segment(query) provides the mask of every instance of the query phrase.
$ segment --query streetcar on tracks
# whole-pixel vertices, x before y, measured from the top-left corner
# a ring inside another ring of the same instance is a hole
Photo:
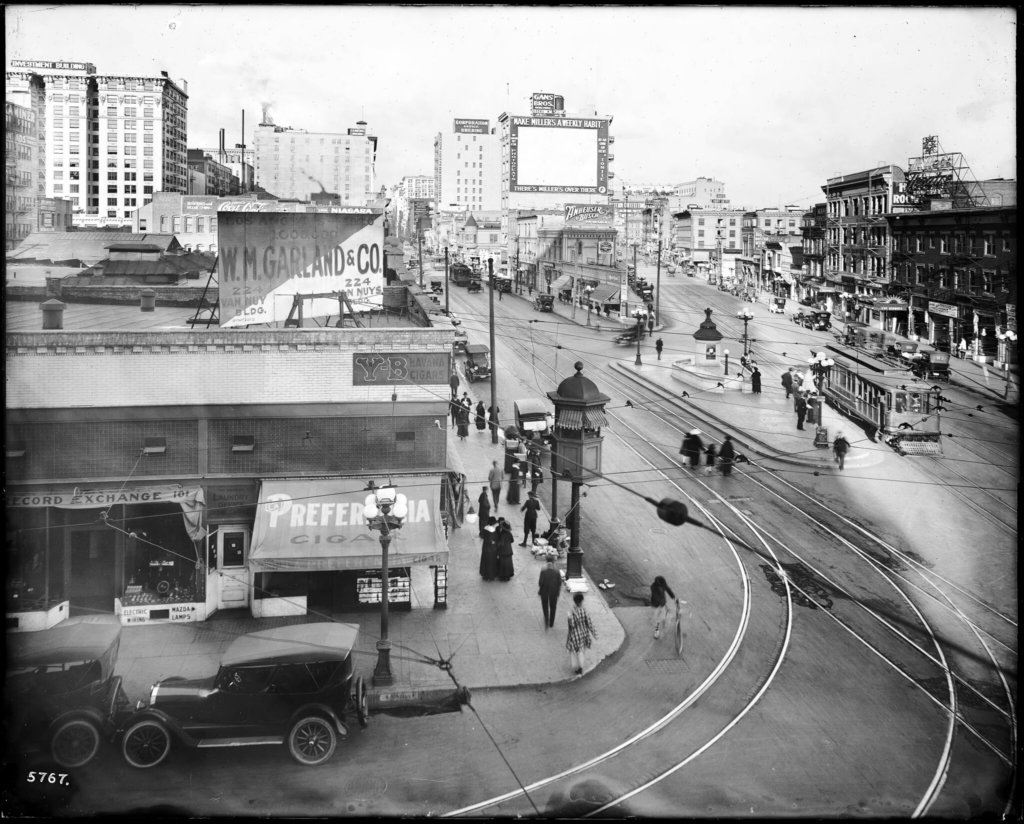
[[[849,353],[840,348],[829,345],[830,355],[834,363],[823,385],[826,400],[833,407],[869,429],[871,435],[877,437],[902,454],[940,455],[940,390],[900,366],[859,353]]]

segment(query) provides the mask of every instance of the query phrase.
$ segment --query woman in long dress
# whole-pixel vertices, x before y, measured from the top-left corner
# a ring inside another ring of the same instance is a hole
[[[499,518],[497,533],[497,575],[499,580],[508,582],[514,575],[513,550],[514,538],[510,524],[502,518]]]
[[[486,411],[481,399],[478,403],[475,409],[475,424],[478,431],[483,431],[486,427]]]
[[[463,406],[458,412],[457,421],[457,434],[460,440],[465,440],[469,433],[469,410]]]
[[[484,536],[481,549],[480,574],[485,581],[491,581],[497,576],[498,568],[497,541],[497,519],[492,516],[484,528]]]

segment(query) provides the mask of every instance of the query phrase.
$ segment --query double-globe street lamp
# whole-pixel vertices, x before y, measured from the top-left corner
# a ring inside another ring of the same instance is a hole
[[[587,303],[588,309],[586,325],[591,327],[591,314],[593,306],[591,296],[594,291],[594,287],[590,285],[587,285],[584,290],[585,296]]]
[[[371,480],[365,490],[369,492],[364,501],[364,512],[370,530],[380,531],[380,542],[382,551],[381,568],[381,625],[380,638],[377,643],[378,658],[373,675],[373,685],[392,685],[394,680],[390,660],[391,643],[389,639],[389,548],[391,541],[391,534],[402,527],[408,512],[407,498],[393,487],[390,482],[384,487],[379,487]]]
[[[817,352],[808,360],[808,364],[813,376],[813,381],[818,392],[821,393],[825,384],[829,382],[830,378],[830,374],[835,362],[832,358],[827,357],[824,352]]]
[[[637,332],[636,336],[637,340],[637,352],[635,362],[636,366],[642,366],[640,343],[643,331],[643,325],[646,315],[638,310],[634,314],[637,320]]]
[[[748,322],[754,318],[754,314],[748,308],[743,308],[741,311],[737,312],[737,318],[741,319],[744,325],[743,340],[744,345],[743,354],[746,358],[749,354]]]

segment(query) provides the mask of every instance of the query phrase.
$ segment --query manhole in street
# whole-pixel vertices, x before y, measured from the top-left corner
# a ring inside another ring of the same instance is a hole
[[[666,528],[657,527],[653,527],[648,530],[652,534],[666,534],[667,532]]]
[[[381,778],[369,777],[364,779],[357,779],[348,783],[345,790],[345,796],[351,800],[356,799],[370,799],[384,795],[387,788],[387,781]]]
[[[671,659],[645,659],[645,663],[652,672],[663,674],[673,674],[685,671],[688,668],[684,660],[680,658],[675,658]]]

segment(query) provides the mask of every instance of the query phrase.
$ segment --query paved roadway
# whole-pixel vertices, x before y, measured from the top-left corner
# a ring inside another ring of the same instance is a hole
[[[982,702],[1006,708],[999,673],[982,652],[989,645],[1015,693],[1016,637],[1015,543],[952,493],[929,484],[929,459],[908,459],[859,440],[842,475],[796,429],[778,386],[778,372],[824,339],[758,307],[755,351],[765,375],[763,396],[680,398],[666,363],[689,347],[688,336],[710,305],[727,335],[739,339],[734,314],[742,302],[690,279],[663,275],[664,359],[660,367],[648,340],[641,345],[643,364],[610,340],[607,320],[588,329],[566,319],[567,306],[543,316],[512,295],[494,303],[499,321],[499,406],[510,411],[515,397],[544,396],[582,360],[587,375],[610,397],[603,464],[610,481],[592,483],[582,504],[586,566],[592,580],[612,579],[617,588],[598,593],[623,635],[603,662],[582,678],[559,684],[520,678],[520,689],[479,689],[461,713],[407,718],[379,714],[326,767],[308,771],[259,748],[231,754],[206,752],[143,775],[101,760],[82,795],[84,801],[119,797],[133,809],[162,803],[204,814],[316,815],[465,814],[580,814],[612,804],[603,815],[702,816],[902,816],[920,812],[957,817],[1004,810],[1011,721]],[[680,433],[695,424],[714,440],[730,431],[753,461],[731,477],[693,475],[675,465]],[[661,572],[686,600],[684,655],[652,637],[650,610],[642,604],[647,582]],[[649,505],[611,481],[656,499],[666,495],[686,501],[693,516],[731,541],[691,526],[676,529],[656,520]],[[487,297],[454,290],[451,303],[474,341],[487,342]],[[534,598],[526,580],[491,600],[503,609],[504,639],[519,598],[527,618]],[[535,633],[508,660],[515,661],[565,653]],[[1016,476],[1013,457],[989,443],[990,463]],[[942,708],[951,684],[960,701],[955,718]],[[484,477],[473,451],[469,476]],[[943,654],[952,662],[945,669],[931,660]]]

